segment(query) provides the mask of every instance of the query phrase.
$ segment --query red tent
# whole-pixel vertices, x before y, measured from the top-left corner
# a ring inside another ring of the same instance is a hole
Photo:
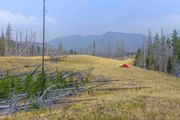
[[[129,65],[128,64],[124,64],[120,67],[125,68],[129,68]]]

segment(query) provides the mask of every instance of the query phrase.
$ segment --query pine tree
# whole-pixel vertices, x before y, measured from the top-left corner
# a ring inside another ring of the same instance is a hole
[[[167,55],[167,43],[166,45],[167,41],[166,43],[166,38],[163,32],[163,31],[162,29],[161,36],[161,41],[160,54],[161,58],[160,62],[161,70],[162,72],[166,72],[167,68],[166,70],[167,66],[166,68],[167,64],[166,65],[167,62],[167,58],[168,60]]]
[[[178,47],[178,40],[179,42],[178,34],[176,30],[174,30],[173,32],[172,39],[173,44],[172,42],[173,50],[173,57],[175,61],[177,59]]]
[[[152,41],[152,36],[150,30],[148,33],[148,47],[146,61],[146,65],[147,69],[153,69],[154,67],[154,60],[155,62],[154,57],[154,53]]]
[[[167,72],[170,73],[172,72],[173,67],[172,62],[172,58],[170,57],[168,58],[167,67]]]
[[[144,61],[143,63],[143,55],[141,49],[138,49],[138,50],[135,56],[135,60],[134,63],[136,66],[143,67],[144,63],[143,65]]]
[[[74,53],[73,49],[70,49],[69,53],[70,55],[74,54]]]
[[[155,69],[158,70],[159,70],[159,66],[160,58],[159,59],[160,53],[160,39],[158,34],[155,35],[154,46],[153,44],[154,48],[154,52],[155,56],[154,54],[155,60]]]
[[[177,49],[177,59],[179,63],[180,61],[180,36],[179,38],[176,44],[178,45],[176,45]]]

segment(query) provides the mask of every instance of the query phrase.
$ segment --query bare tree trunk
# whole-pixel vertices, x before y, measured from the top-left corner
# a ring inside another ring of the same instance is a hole
[[[123,60],[125,55],[124,46],[124,40],[122,40],[122,45],[121,43],[122,47],[121,46],[122,49],[122,60]]]
[[[144,38],[144,44],[143,51],[144,49],[143,53],[143,56],[144,68],[146,68],[146,38]]]
[[[94,40],[93,45],[93,50],[92,55],[95,56],[96,52],[96,42]]]
[[[108,58],[111,58],[111,44],[109,39],[108,48]]]
[[[18,43],[19,45],[18,40],[18,29],[16,32],[16,37],[15,50],[15,54],[17,57],[18,53]]]

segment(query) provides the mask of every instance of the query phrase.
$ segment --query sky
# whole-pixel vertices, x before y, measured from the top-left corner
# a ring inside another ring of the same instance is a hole
[[[124,32],[139,33],[146,34],[148,30],[151,30],[153,33],[160,32],[163,28],[166,33],[170,33],[174,29],[180,30],[180,0],[46,0],[46,7],[47,11],[46,20],[46,40],[50,40],[54,38],[76,34],[86,35],[95,34],[99,35],[104,33],[108,31],[120,32]],[[6,28],[8,21],[12,25],[13,31],[31,29],[37,33],[37,39],[40,41],[42,38],[42,0],[0,0],[0,30]]]

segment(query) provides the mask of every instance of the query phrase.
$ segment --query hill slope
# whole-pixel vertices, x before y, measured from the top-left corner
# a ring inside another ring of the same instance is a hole
[[[153,120],[157,120],[161,119],[166,120],[179,119],[180,115],[180,110],[179,112],[180,104],[180,78],[176,78],[172,76],[162,73],[151,71],[141,69],[133,66],[131,60],[121,61],[106,59],[97,57],[87,56],[69,56],[67,61],[61,62],[56,64],[46,62],[46,64],[51,64],[52,69],[58,66],[62,69],[83,70],[88,68],[93,67],[93,75],[98,76],[102,76],[108,78],[112,80],[119,80],[117,81],[113,81],[109,84],[105,85],[99,88],[115,88],[119,87],[124,88],[129,88],[137,86],[150,87],[145,89],[124,89],[116,91],[89,91],[77,96],[72,97],[73,99],[77,99],[96,98],[97,100],[93,101],[89,101],[54,106],[51,110],[48,109],[36,111],[18,113],[11,116],[0,117],[0,119],[9,119],[28,120],[33,119],[46,120],[73,119],[77,120],[81,119],[90,120],[103,120],[116,119],[129,120],[133,119],[138,120],[142,120],[146,119]],[[126,69],[122,69],[116,65],[126,63],[130,64],[130,68]],[[8,61],[15,64],[17,60],[17,57]],[[20,61],[27,61],[21,63],[28,63],[28,58],[18,58],[23,60]],[[41,59],[33,58],[37,61]],[[2,62],[5,59],[0,58]]]
[[[141,47],[142,43],[144,39],[144,35],[140,34],[130,33],[110,32],[108,32],[102,35],[92,35],[86,36],[76,35],[64,37],[57,38],[53,40],[47,42],[50,46],[55,47],[56,47],[61,43],[63,44],[65,49],[67,50],[72,49],[79,51],[79,48],[84,49],[92,49],[93,40],[94,41],[96,41],[96,45],[98,50],[101,49],[106,48],[109,43],[110,40],[113,47],[114,44],[116,46],[119,41],[120,40],[124,40],[125,44],[125,49],[130,52],[135,51],[140,47]]]

